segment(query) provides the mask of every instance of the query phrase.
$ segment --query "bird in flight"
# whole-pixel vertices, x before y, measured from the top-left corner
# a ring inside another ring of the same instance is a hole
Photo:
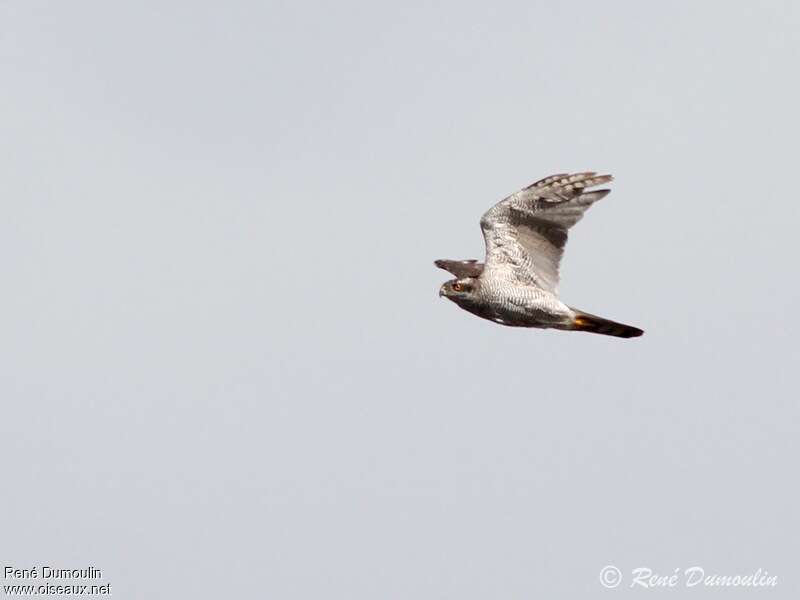
[[[609,189],[587,190],[612,181],[612,176],[585,172],[573,174],[558,174],[547,177],[524,188],[501,201],[484,213],[480,222],[486,249],[485,264],[473,260],[437,260],[434,264],[457,277],[441,285],[439,294],[479,317],[507,326],[556,329],[588,332],[624,338],[638,337],[644,333],[641,329],[602,318],[568,306],[559,299],[557,288],[559,281],[559,267],[570,228],[578,222],[589,207],[609,193]]]

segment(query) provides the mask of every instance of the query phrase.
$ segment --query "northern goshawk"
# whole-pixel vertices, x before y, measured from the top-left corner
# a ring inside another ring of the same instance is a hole
[[[587,209],[611,191],[606,189],[586,191],[590,188],[612,181],[612,175],[598,175],[592,171],[582,173],[552,175],[534,183],[506,198],[488,210],[480,220],[486,248],[485,264],[472,260],[438,260],[434,263],[457,277],[441,285],[439,294],[454,302],[462,308],[478,316],[506,326],[544,328],[589,332],[625,338],[637,337],[644,333],[641,329],[602,318],[568,306],[558,298],[559,267],[570,228],[580,220]]]

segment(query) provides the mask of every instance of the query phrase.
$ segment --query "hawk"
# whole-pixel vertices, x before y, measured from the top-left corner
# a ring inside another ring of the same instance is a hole
[[[588,190],[613,180],[611,175],[598,175],[594,171],[572,174],[560,174],[549,176],[526,187],[497,203],[482,216],[480,223],[484,238],[486,251],[485,264],[473,260],[437,260],[434,265],[450,272],[457,277],[441,285],[439,294],[479,317],[507,326],[556,329],[588,332],[624,338],[638,337],[644,333],[641,329],[602,318],[568,306],[559,299],[557,288],[559,281],[559,267],[570,228],[578,222],[589,207],[609,193],[608,189]]]

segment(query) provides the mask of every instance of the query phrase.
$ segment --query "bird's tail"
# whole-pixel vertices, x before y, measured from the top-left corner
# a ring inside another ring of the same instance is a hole
[[[638,328],[606,319],[572,308],[575,317],[571,325],[570,329],[577,331],[582,331],[624,338],[629,338],[641,336],[645,332]]]

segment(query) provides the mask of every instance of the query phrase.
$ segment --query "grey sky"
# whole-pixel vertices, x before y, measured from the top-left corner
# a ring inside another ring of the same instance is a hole
[[[781,578],[773,598],[797,598],[798,514],[798,237],[800,202],[796,197],[800,45],[800,5],[790,2],[636,2],[384,3],[7,1],[0,5],[0,192],[4,208],[0,226],[0,368],[2,484],[0,566],[100,567],[116,598],[425,599],[576,598],[657,593],[599,586],[600,568],[648,566],[662,573],[699,564],[711,573],[749,573],[760,567]],[[615,190],[574,229],[561,275],[565,302],[646,329],[639,340],[498,327],[472,316],[436,296],[447,274],[432,267],[435,258],[483,258],[479,215],[501,197],[551,172],[587,169],[612,172]],[[668,596],[752,597],[756,590],[673,589]]]

